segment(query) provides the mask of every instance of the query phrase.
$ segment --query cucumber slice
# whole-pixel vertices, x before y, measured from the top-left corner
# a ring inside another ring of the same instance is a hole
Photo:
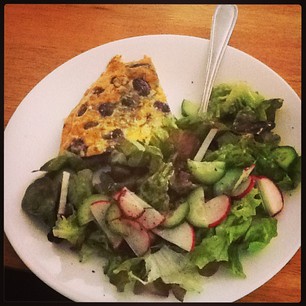
[[[95,219],[92,213],[90,208],[93,203],[103,201],[109,201],[110,199],[107,195],[101,194],[94,194],[85,199],[80,206],[77,211],[77,216],[79,224],[82,225],[86,224]]]
[[[165,219],[161,225],[166,228],[171,228],[180,225],[185,219],[189,211],[189,205],[188,201],[184,201],[186,202],[181,203],[176,209],[170,212],[165,217]]]
[[[290,166],[295,160],[298,156],[297,152],[296,151],[293,147],[289,146],[279,146],[273,150],[273,156],[280,167],[287,171]]]
[[[193,225],[197,227],[202,227],[207,228],[208,226],[204,219],[199,216],[203,216],[205,214],[204,209],[205,211],[204,205],[205,201],[204,190],[201,186],[197,188],[191,192],[187,200],[189,204],[189,211],[187,217],[186,217],[188,222]]]
[[[225,173],[225,162],[221,161],[217,161],[207,162],[206,161],[202,162],[192,160],[188,160],[187,163],[188,168],[192,175],[200,182],[209,185],[211,185],[215,183],[222,178]]]
[[[199,109],[199,105],[198,105],[191,101],[186,99],[183,99],[181,106],[181,112],[183,116],[192,116],[197,115]]]
[[[106,219],[106,223],[108,227],[113,233],[118,234],[122,236],[127,236],[129,235],[129,231],[128,229],[121,221],[122,214],[120,208],[114,203],[112,203],[107,210],[105,218]]]
[[[216,196],[218,195],[225,194],[230,195],[236,183],[239,179],[243,171],[243,169],[239,168],[233,168],[228,170],[222,178],[213,185],[213,191]]]

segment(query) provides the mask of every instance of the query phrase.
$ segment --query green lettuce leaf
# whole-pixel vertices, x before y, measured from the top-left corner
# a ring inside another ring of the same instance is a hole
[[[134,280],[133,274],[131,270],[134,266],[138,266],[143,260],[141,257],[137,258],[126,259],[126,257],[124,257],[117,255],[119,256],[114,256],[109,258],[107,263],[108,264],[104,266],[104,273],[108,276],[110,283],[116,286],[118,292],[123,292],[127,284]]]
[[[41,171],[45,171],[50,172],[68,169],[77,170],[85,169],[84,168],[85,164],[83,159],[79,156],[71,152],[67,151],[66,151],[61,154],[45,163],[40,169]]]
[[[148,254],[142,257],[137,257],[126,259],[117,256],[117,257],[110,258],[108,265],[104,269],[105,274],[110,278],[110,282],[116,286],[119,291],[123,291],[126,285],[131,282],[141,283],[144,287],[142,289],[155,287],[157,282],[166,286],[171,284],[171,289],[177,293],[176,295],[179,300],[183,300],[186,291],[192,291],[201,292],[203,284],[203,277],[199,274],[196,266],[183,254],[175,252],[164,244],[161,249],[153,253]],[[157,290],[161,292],[164,290]]]
[[[220,225],[216,227],[216,234],[219,235],[227,235],[229,240],[229,244],[237,240],[245,234],[249,228],[251,224],[252,220],[252,218],[244,216],[245,217],[238,217],[234,214],[230,214],[225,221],[220,224]]]
[[[242,198],[243,199],[233,201],[231,212],[233,215],[239,218],[240,217],[245,220],[248,220],[250,216],[251,217],[256,215],[256,208],[263,203],[258,189],[254,187],[247,195]]]
[[[94,255],[95,254],[101,256],[105,258],[109,258],[110,256],[114,256],[112,248],[109,243],[109,241],[107,237],[103,231],[99,228],[100,229],[94,230],[88,235],[81,248],[79,252],[79,255],[80,261],[84,262]]]
[[[200,244],[194,248],[194,249],[191,253],[191,261],[201,269],[206,265],[211,262],[216,261],[216,262],[221,261],[228,261],[228,249],[230,242],[228,236],[224,234],[220,234],[204,238]]]
[[[170,134],[172,134],[174,130],[177,130],[178,128],[176,124],[174,116],[170,116],[168,117],[163,118],[163,126],[157,128],[152,131],[152,133],[149,144],[151,146],[157,147],[161,151],[164,156],[169,157],[173,151],[173,147],[171,143],[168,141]]]
[[[256,158],[254,146],[254,140],[252,136],[248,135],[242,137],[235,143],[227,143],[223,144],[217,149],[213,151],[208,150],[204,158],[205,161],[212,161],[217,160],[225,162],[229,168],[240,167],[245,167],[255,162]]]
[[[188,291],[192,291],[201,292],[203,284],[203,279],[198,273],[196,266],[189,261],[188,257],[183,254],[175,252],[165,245],[160,249],[160,250],[150,255],[145,259],[146,269],[148,272],[147,278],[147,282],[152,282],[160,277],[166,284],[177,284],[184,289]]]
[[[144,145],[137,141],[133,141],[123,140],[111,154],[111,164],[118,164],[134,168],[139,167],[147,167],[150,173],[155,172],[160,166],[163,162],[163,156],[162,151],[158,147],[151,145]]]
[[[229,266],[232,273],[237,276],[243,278],[247,277],[246,276],[243,270],[243,266],[240,260],[240,249],[239,244],[235,243],[236,244],[231,244],[228,251],[229,257]]]
[[[141,183],[137,193],[141,198],[147,202],[156,209],[160,211],[167,211],[169,208],[169,197],[168,193],[169,183],[170,179],[174,172],[173,164],[171,163],[164,163],[157,172],[150,176]]]
[[[34,182],[30,184],[26,190],[22,200],[21,206],[24,211],[40,220],[51,228],[54,224],[56,220],[59,192],[60,194],[60,183],[56,180],[52,179],[48,176],[44,176],[35,180]]]
[[[248,251],[253,253],[258,251],[262,249],[267,245],[268,245],[272,238],[277,236],[277,219],[270,217],[263,218],[254,218],[243,240],[243,245]]]
[[[213,117],[221,118],[235,117],[238,112],[242,109],[247,107],[251,109],[256,109],[264,101],[264,97],[257,92],[253,91],[246,83],[240,82],[241,83],[227,84],[221,84],[213,88],[211,95],[208,109],[208,113]]]
[[[58,218],[53,229],[53,235],[56,237],[64,239],[68,241],[73,245],[79,247],[84,241],[86,234],[86,225],[82,226],[79,225],[77,215],[75,211],[73,214],[68,217],[62,216]]]

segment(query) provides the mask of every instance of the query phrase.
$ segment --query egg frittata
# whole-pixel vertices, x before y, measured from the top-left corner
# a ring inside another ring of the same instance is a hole
[[[106,69],[84,94],[80,102],[71,112],[65,120],[63,128],[60,149],[60,153],[66,150],[70,151],[82,157],[88,157],[110,151],[116,146],[120,140],[125,139],[132,141],[140,141],[146,143],[150,141],[153,130],[163,125],[163,119],[168,116],[171,116],[169,105],[167,104],[166,97],[159,83],[159,79],[154,66],[150,57],[146,56],[137,61],[125,63],[121,60],[121,55],[116,55],[109,62]]]

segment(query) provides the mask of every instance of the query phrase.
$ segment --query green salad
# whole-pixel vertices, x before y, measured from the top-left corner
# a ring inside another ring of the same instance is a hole
[[[131,142],[123,139],[113,151],[92,157],[83,158],[68,151],[50,160],[41,167],[42,176],[32,182],[26,190],[22,202],[22,210],[42,221],[46,227],[47,237],[50,242],[71,246],[71,252],[78,252],[82,263],[92,256],[102,256],[106,263],[101,269],[118,291],[123,292],[128,284],[135,294],[149,293],[164,296],[173,295],[182,302],[187,292],[201,292],[205,285],[205,278],[214,274],[221,265],[229,269],[234,277],[246,278],[241,259],[241,254],[260,252],[277,234],[277,221],[275,217],[286,206],[282,194],[296,188],[300,182],[301,157],[294,147],[281,144],[281,137],[274,132],[276,112],[282,107],[283,100],[279,98],[267,99],[244,83],[221,84],[213,88],[207,113],[198,113],[198,104],[185,99],[181,105],[182,116],[165,119],[164,126],[155,130],[149,143]]]

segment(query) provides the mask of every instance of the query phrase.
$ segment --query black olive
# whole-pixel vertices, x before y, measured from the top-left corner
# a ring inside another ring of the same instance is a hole
[[[100,86],[95,86],[92,91],[93,94],[100,95],[102,92],[103,94],[104,89]]]
[[[76,115],[81,116],[86,112],[87,108],[87,105],[83,104],[78,111],[78,114]]]
[[[137,105],[137,101],[131,97],[125,96],[127,97],[123,97],[121,100],[121,104],[124,106],[131,107],[133,107]]]
[[[151,88],[148,82],[147,83],[144,79],[138,78],[137,78],[133,80],[133,88],[137,91],[140,96],[147,96],[150,92]]]
[[[98,125],[98,122],[90,121],[84,124],[84,129],[88,129],[94,127]]]
[[[115,129],[109,133],[103,136],[104,139],[116,139],[124,136],[124,135],[121,129],[117,128],[118,129]]]
[[[160,101],[155,101],[154,103],[154,107],[165,113],[170,112],[170,109],[168,104]]]
[[[115,106],[116,105],[112,102],[105,102],[107,103],[102,103],[99,107],[99,111],[101,115],[101,116],[105,117],[107,116],[111,116],[113,113]]]
[[[68,148],[68,152],[69,151],[75,154],[82,156],[86,155],[87,149],[87,147],[83,140],[80,138],[78,138],[73,140]]]

